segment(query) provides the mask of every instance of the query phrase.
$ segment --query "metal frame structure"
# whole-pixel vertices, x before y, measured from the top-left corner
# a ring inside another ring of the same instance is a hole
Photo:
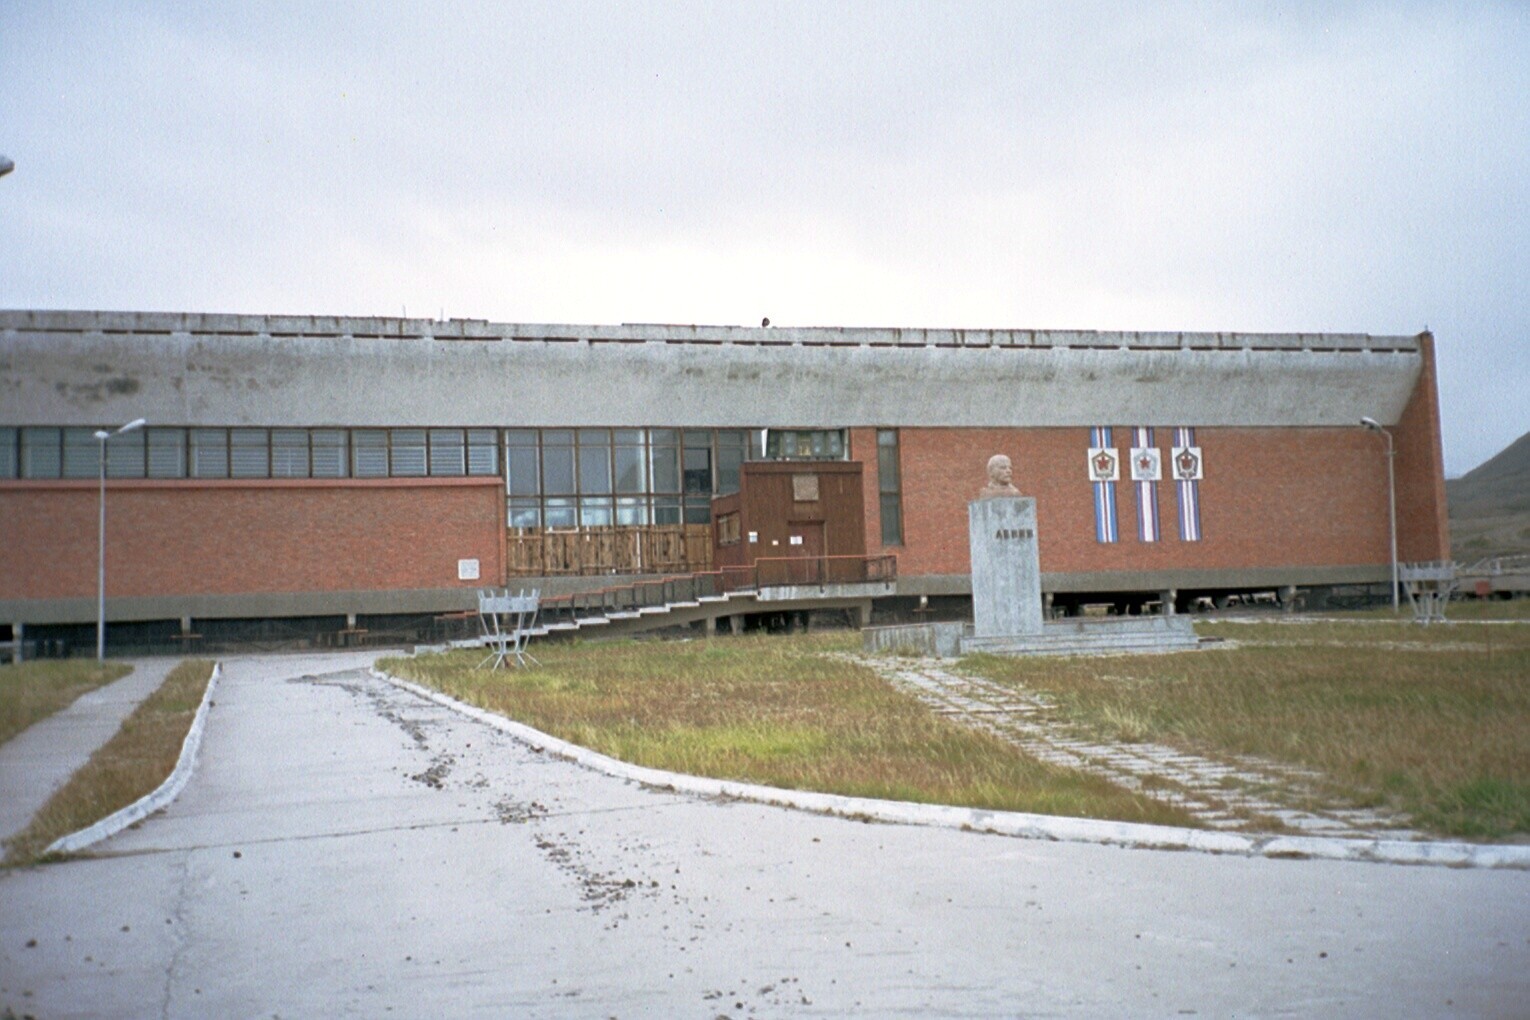
[[[540,606],[540,590],[534,589],[528,594],[523,590],[513,597],[507,590],[501,593],[491,588],[480,590],[478,598],[478,612],[485,642],[494,649],[477,667],[499,668],[513,657],[517,666],[524,667],[528,662],[539,665],[539,661],[525,651],[533,629],[536,625]]]

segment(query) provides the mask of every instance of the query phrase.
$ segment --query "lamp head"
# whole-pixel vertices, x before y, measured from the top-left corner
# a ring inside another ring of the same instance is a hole
[[[1380,423],[1373,418],[1367,416],[1360,419],[1360,425],[1368,430],[1377,431],[1381,431],[1382,427]]]
[[[112,434],[104,430],[98,430],[94,433],[94,437],[98,440],[106,440]]]
[[[128,423],[116,430],[116,434],[120,434],[132,431],[142,427],[147,423],[145,418],[138,418]]]

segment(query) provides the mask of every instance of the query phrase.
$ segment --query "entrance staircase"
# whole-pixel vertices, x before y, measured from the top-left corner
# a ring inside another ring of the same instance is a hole
[[[542,597],[538,622],[526,632],[531,638],[583,632],[617,634],[703,622],[715,627],[715,620],[755,613],[800,611],[814,609],[865,609],[868,622],[870,599],[895,594],[897,557],[890,555],[763,558],[749,566],[723,567],[707,571],[645,579],[591,590]],[[486,643],[485,636],[446,642],[449,647],[479,647]]]

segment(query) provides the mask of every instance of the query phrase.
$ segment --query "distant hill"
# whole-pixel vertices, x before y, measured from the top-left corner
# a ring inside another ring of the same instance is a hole
[[[1487,556],[1530,553],[1530,431],[1496,455],[1459,479],[1447,480],[1446,485],[1454,560],[1467,564]]]

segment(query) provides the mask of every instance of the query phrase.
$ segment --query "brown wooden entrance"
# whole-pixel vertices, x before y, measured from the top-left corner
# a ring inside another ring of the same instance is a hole
[[[743,464],[739,492],[713,500],[713,560],[719,566],[750,566],[760,559],[798,559],[820,561],[836,557],[865,557],[866,547],[862,464],[847,461],[759,462]]]

